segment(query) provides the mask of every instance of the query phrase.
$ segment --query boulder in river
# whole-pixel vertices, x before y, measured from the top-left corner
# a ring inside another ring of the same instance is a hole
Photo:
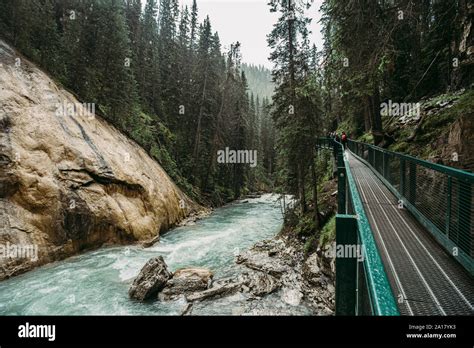
[[[168,271],[167,266],[162,256],[158,256],[149,260],[142,269],[137,277],[136,277],[129,290],[129,295],[131,298],[143,301],[149,298],[162,289],[163,289],[167,282],[171,278],[171,273]]]

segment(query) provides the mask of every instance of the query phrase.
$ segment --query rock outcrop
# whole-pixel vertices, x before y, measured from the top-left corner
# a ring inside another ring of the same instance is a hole
[[[172,274],[168,271],[167,266],[162,256],[158,256],[149,260],[141,270],[138,276],[134,280],[129,290],[129,297],[141,301],[143,301],[148,299],[164,288]]]
[[[130,243],[135,241],[152,240],[161,232],[169,228],[200,208],[180,191],[160,166],[143,149],[78,101],[73,95],[59,86],[43,72],[0,40],[0,245],[37,246],[38,259],[12,258],[0,257],[0,280],[22,272],[41,264],[61,259],[87,249],[96,248],[106,243]]]
[[[236,262],[250,269],[256,271],[251,276],[261,278],[257,281],[245,282],[249,287],[249,293],[260,296],[279,290],[281,300],[289,305],[296,306],[305,301],[311,305],[319,315],[330,315],[334,313],[335,297],[333,259],[325,258],[322,252],[313,254],[306,259],[303,252],[303,246],[293,239],[291,244],[285,236],[275,239],[262,241],[256,244],[251,248],[238,256]],[[263,279],[261,274],[265,275]]]

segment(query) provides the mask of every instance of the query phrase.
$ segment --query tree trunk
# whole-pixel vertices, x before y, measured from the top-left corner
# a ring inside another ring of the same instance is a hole
[[[316,229],[318,229],[321,224],[320,223],[320,217],[318,201],[318,184],[315,166],[314,150],[312,150],[313,153],[311,157],[311,174],[312,178],[313,196],[313,202],[314,206],[313,210],[314,214],[314,221],[316,225]]]
[[[201,98],[200,108],[199,109],[198,122],[196,130],[195,141],[193,153],[194,163],[194,167],[196,167],[198,160],[199,152],[200,140],[201,134],[202,120],[204,105],[204,101],[206,93],[207,81],[208,78],[207,69],[206,69],[204,82],[203,86],[203,90]]]
[[[368,96],[364,98],[364,127],[366,132],[370,132],[372,129],[371,117],[370,110],[370,105],[369,98]]]
[[[220,128],[222,118],[222,114],[224,109],[224,104],[227,98],[229,83],[228,84],[229,79],[229,75],[227,75],[227,80],[225,81],[225,85],[222,93],[220,107],[216,120],[211,148],[210,159],[202,187],[204,191],[207,187],[212,168],[213,168],[213,164],[216,159],[217,151],[217,146],[219,138],[218,132]]]
[[[304,181],[305,176],[305,172],[303,164],[299,163],[298,166],[298,179],[299,193],[299,197],[301,208],[301,212],[302,214],[306,213],[307,209],[305,193],[305,179]]]
[[[372,96],[368,96],[370,117],[372,128],[372,133],[374,140],[374,144],[376,145],[380,144],[383,140],[383,130],[381,117],[380,110],[380,96],[379,92],[378,87],[374,87],[374,91]]]

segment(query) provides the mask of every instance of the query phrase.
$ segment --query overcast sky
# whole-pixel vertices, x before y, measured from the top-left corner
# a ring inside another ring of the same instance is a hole
[[[261,65],[271,68],[272,64],[268,60],[270,53],[266,40],[267,35],[271,32],[273,25],[279,17],[278,13],[270,13],[269,8],[267,4],[268,0],[197,0],[200,22],[204,19],[206,15],[209,15],[213,31],[218,31],[224,49],[229,47],[231,43],[238,41],[242,44],[241,50],[243,58],[243,62]],[[312,42],[314,42],[319,50],[322,48],[322,40],[319,21],[320,17],[319,10],[322,0],[315,0],[314,4],[308,12],[308,17],[312,17],[311,34]],[[192,0],[179,0],[181,5],[187,5],[191,8]]]

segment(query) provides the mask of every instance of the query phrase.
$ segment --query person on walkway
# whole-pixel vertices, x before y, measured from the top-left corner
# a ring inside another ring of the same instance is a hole
[[[347,147],[347,134],[344,132],[342,132],[341,141],[344,147],[345,150]]]

